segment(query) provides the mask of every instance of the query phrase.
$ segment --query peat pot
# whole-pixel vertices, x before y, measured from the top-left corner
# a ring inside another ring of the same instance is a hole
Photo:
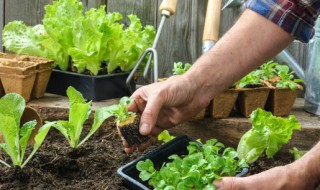
[[[46,89],[52,70],[52,65],[53,61],[48,59],[37,57],[32,56],[22,55],[9,54],[0,52],[0,61],[17,61],[30,62],[35,64],[36,66],[36,77],[32,91],[31,97],[34,98],[40,98],[44,96]],[[0,86],[0,90],[1,92],[1,88]]]
[[[212,117],[215,118],[225,118],[229,117],[230,114],[235,105],[239,92],[238,90],[232,89],[228,89],[217,95],[213,98],[212,103],[210,107],[210,112]]]
[[[13,61],[7,60],[9,61],[0,61],[0,76],[1,80],[5,93],[16,93],[21,95],[25,100],[27,102],[30,100],[31,94],[34,84],[36,77],[36,67],[35,63],[31,62],[17,61]]]
[[[72,86],[82,93],[85,99],[90,100],[96,101],[122,97],[131,95],[126,85],[126,80],[129,74],[130,73],[119,73],[104,75],[93,76],[89,75],[76,73],[67,71],[63,71],[55,69],[53,69],[46,92],[61,95],[66,95],[66,91],[69,86]],[[132,90],[135,90],[136,85],[134,79],[130,82]]]
[[[280,116],[287,116],[289,115],[295,101],[297,97],[299,90],[292,90],[288,88],[274,88],[276,89],[271,89],[267,101],[265,108],[268,111],[272,112],[273,115]]]
[[[246,117],[249,117],[252,112],[258,108],[260,108],[264,109],[270,90],[269,88],[262,87],[260,88],[247,88],[239,89],[239,95],[237,100],[238,108],[239,108],[242,115]]]

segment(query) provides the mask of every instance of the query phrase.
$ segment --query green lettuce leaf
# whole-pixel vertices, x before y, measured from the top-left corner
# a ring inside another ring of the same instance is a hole
[[[22,54],[47,58],[54,60],[54,64],[59,66],[63,70],[67,70],[68,62],[69,58],[67,52],[63,51],[63,50],[59,43],[50,38],[45,29],[43,25],[40,24],[32,27],[26,25],[21,21],[14,21],[7,24],[4,28],[2,33],[3,39],[3,45],[9,50],[18,54]]]
[[[23,158],[27,147],[27,144],[32,132],[35,128],[36,124],[37,126],[37,121],[35,120],[27,122],[23,125],[20,131],[20,136],[21,136],[19,144],[20,144],[21,152],[21,158]]]
[[[24,162],[21,167],[22,168],[27,164],[34,155],[36,152],[40,147],[48,133],[51,128],[54,124],[56,122],[51,122],[47,123],[40,128],[39,129],[37,134],[34,139],[35,140],[35,144],[34,145],[33,150],[26,160]]]
[[[282,145],[287,143],[291,138],[293,130],[301,130],[300,124],[297,120],[292,114],[289,118],[284,118],[273,116],[271,112],[264,111],[260,108],[251,113],[251,119],[253,127],[241,137],[237,150],[240,159],[244,159],[247,163],[251,163],[255,162],[264,151],[269,159],[272,157],[281,149]]]
[[[81,133],[82,133],[83,125],[88,118],[89,118],[91,111],[91,101],[87,103],[85,103],[84,99],[81,93],[77,91],[72,87],[67,88],[67,94],[70,101],[69,122],[69,134],[71,141],[71,147],[76,148],[78,145]]]
[[[78,146],[80,146],[82,144],[88,139],[97,131],[104,121],[114,115],[114,109],[115,111],[117,109],[117,105],[115,105],[111,106],[105,107],[95,110],[94,119],[93,125],[92,125],[90,130],[86,137],[80,142]]]

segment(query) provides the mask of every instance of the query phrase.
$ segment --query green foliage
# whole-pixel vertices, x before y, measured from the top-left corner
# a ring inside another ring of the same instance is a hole
[[[268,80],[273,79],[276,75],[276,71],[275,67],[279,65],[278,63],[271,60],[272,61],[269,61],[260,66],[261,72],[262,70],[261,77],[264,80]]]
[[[13,165],[23,168],[33,156],[40,147],[50,128],[54,122],[48,123],[40,128],[34,139],[35,143],[33,149],[33,150],[26,160],[24,162],[24,156],[27,146],[27,144],[33,130],[34,130],[37,123],[35,120],[27,122],[20,128],[20,120],[24,111],[25,107],[25,103],[24,98],[17,94],[11,93],[6,95],[0,99],[0,132],[4,140],[4,143],[0,144],[0,148],[7,154],[10,156]],[[4,161],[0,159],[0,163],[1,163],[9,167],[12,167]]]
[[[86,103],[84,98],[83,98],[82,94],[72,87],[67,88],[67,94],[70,102],[69,113],[69,120],[67,121],[60,120],[55,122],[53,126],[55,128],[63,134],[72,148],[77,148],[81,145],[93,135],[99,128],[103,122],[103,121],[112,116],[111,112],[113,108],[109,107],[102,108],[95,110],[94,118],[94,122],[89,132],[81,142],[79,143],[85,121],[89,118],[91,111],[91,101]]]
[[[172,70],[173,74],[176,75],[181,75],[188,71],[191,67],[191,64],[189,63],[185,63],[185,64],[182,62],[174,62],[174,68]]]
[[[113,104],[111,114],[116,117],[115,121],[120,123],[124,121],[131,116],[134,116],[135,114],[134,112],[130,112],[127,110],[127,106],[132,102],[134,101],[134,99],[127,97],[122,97],[120,100],[118,105],[114,105]]]
[[[156,170],[152,161],[148,159],[147,160],[138,162],[136,168],[140,173],[139,177],[144,181],[148,181],[149,185],[153,186],[156,190],[165,189],[174,189],[185,190],[196,189],[200,190],[204,189],[209,190],[217,188],[211,183],[216,179],[220,179],[224,176],[234,176],[243,168],[249,166],[242,160],[236,160],[237,152],[232,148],[228,148],[224,149],[224,145],[219,142],[215,139],[211,139],[201,146],[195,142],[189,142],[188,149],[189,154],[185,156],[172,155],[168,158],[173,161],[163,164],[160,170]],[[218,153],[222,151],[222,155]]]
[[[253,71],[248,74],[237,82],[236,81],[236,85],[240,87],[240,88],[244,88],[250,85],[256,85],[261,86],[262,84],[260,80],[260,76],[262,73],[262,71],[260,70],[257,70]]]
[[[298,87],[297,83],[303,82],[303,80],[301,79],[294,79],[294,72],[290,72],[290,70],[288,66],[284,65],[279,65],[277,66],[276,67],[278,77],[279,75],[280,80],[281,81],[277,82],[276,87],[283,88],[290,88],[292,90],[296,90]]]
[[[301,130],[300,124],[296,118],[296,117],[292,115],[288,118],[284,118],[273,116],[271,112],[267,112],[259,108],[257,110],[253,111],[250,117],[252,124],[252,128],[242,136],[238,145],[237,151],[240,159],[244,159],[248,164],[255,162],[264,151],[269,159],[271,158],[281,149],[282,145],[287,143],[291,138],[293,130]]]
[[[91,9],[85,13],[82,3],[77,0],[61,0],[54,1],[52,5],[45,6],[46,13],[43,20],[43,25],[38,25],[34,27],[27,27],[21,21],[17,22],[8,23],[3,31],[3,45],[8,49],[16,53],[46,57],[54,60],[57,65],[63,70],[67,70],[69,65],[69,55],[72,59],[71,69],[80,73],[88,71],[93,75],[97,75],[101,70],[106,69],[108,73],[113,73],[118,67],[124,72],[130,72],[146,48],[152,45],[155,35],[155,31],[154,27],[149,25],[142,27],[140,20],[136,15],[129,15],[130,25],[126,27],[118,22],[123,18],[121,14],[116,12],[110,13],[106,13],[106,7],[102,6],[98,9]],[[108,64],[104,67],[102,63]]]
[[[174,139],[175,137],[176,136],[171,136],[169,132],[170,131],[164,130],[157,136],[159,137],[157,137],[159,141],[163,141],[163,145],[164,144]]]
[[[59,64],[61,69],[66,70],[68,65],[69,58],[67,52],[64,52],[62,48],[59,43],[50,38],[43,26],[39,24],[33,27],[27,26],[21,21],[14,21],[7,24],[4,28],[2,34],[3,41],[3,45],[9,50],[18,54],[23,54],[36,56],[43,57],[55,60],[55,64]]]
[[[289,152],[294,156],[294,160],[296,160],[300,159],[303,155],[307,153],[307,151],[302,151],[295,147],[293,147]]]
[[[240,88],[244,88],[250,86],[261,86],[265,85],[260,81],[265,81],[276,87],[281,88],[290,88],[291,90],[295,90],[298,88],[298,84],[296,83],[300,83],[304,81],[301,79],[294,79],[294,72],[290,72],[289,66],[285,65],[280,65],[276,62],[272,61],[268,61],[268,62],[260,66],[260,68],[248,74],[237,82],[234,84]]]

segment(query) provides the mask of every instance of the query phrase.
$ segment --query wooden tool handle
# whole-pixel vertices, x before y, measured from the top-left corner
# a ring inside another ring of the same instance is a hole
[[[160,6],[160,10],[162,11],[165,10],[169,12],[170,12],[171,16],[172,15],[175,13],[176,9],[177,1],[179,0],[163,0]]]
[[[208,0],[206,15],[204,30],[203,35],[203,41],[212,41],[216,42],[219,38],[220,21],[221,9],[222,0]]]

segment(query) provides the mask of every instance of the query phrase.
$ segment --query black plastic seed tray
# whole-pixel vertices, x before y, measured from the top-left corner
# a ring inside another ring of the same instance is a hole
[[[196,140],[185,135],[181,135],[163,145],[153,150],[123,166],[118,169],[117,172],[119,175],[123,177],[128,187],[133,190],[148,190],[152,189],[148,184],[148,182],[143,182],[139,177],[139,172],[136,168],[136,164],[140,161],[145,161],[143,160],[150,159],[154,164],[155,169],[160,169],[164,162],[168,162],[171,160],[167,158],[173,154],[182,155],[187,155],[188,153],[187,147],[190,141],[197,142]],[[244,168],[241,173],[238,174],[239,177],[246,175],[248,172],[248,168]]]

